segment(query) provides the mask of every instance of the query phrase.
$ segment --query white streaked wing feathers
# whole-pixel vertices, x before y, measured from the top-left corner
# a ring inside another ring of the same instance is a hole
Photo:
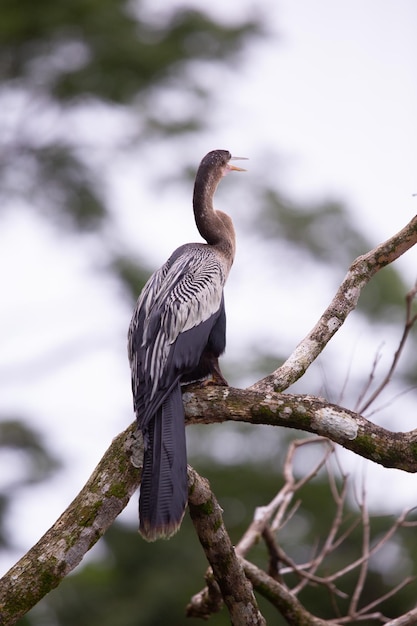
[[[152,382],[151,397],[155,395],[166,364],[171,346],[180,334],[207,320],[218,311],[221,303],[222,291],[226,278],[224,268],[214,252],[204,247],[193,249],[193,255],[181,255],[171,264],[167,263],[154,274],[144,288],[138,302],[138,309],[144,307],[145,319],[143,327],[142,346],[145,350],[144,370],[149,373]],[[153,336],[151,318],[155,314],[160,316],[160,324],[157,333]]]

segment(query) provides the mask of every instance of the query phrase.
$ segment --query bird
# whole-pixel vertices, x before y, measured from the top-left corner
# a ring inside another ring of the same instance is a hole
[[[221,372],[218,359],[226,347],[226,321],[223,288],[234,260],[236,246],[235,233],[230,216],[213,208],[213,197],[221,178],[231,171],[246,171],[230,162],[245,157],[233,157],[228,150],[212,150],[202,160],[196,174],[193,196],[193,207],[196,226],[206,243],[186,243],[175,250],[163,266],[151,275],[139,296],[128,331],[128,354],[130,365],[134,409],[138,426],[143,436],[144,452],[139,501],[139,533],[148,541],[171,537],[180,527],[185,511],[188,497],[185,422],[181,386],[192,383],[228,385]]]

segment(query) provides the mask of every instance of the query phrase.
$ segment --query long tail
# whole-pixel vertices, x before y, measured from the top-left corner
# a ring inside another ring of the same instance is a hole
[[[164,402],[155,415],[150,421],[145,436],[145,448],[139,504],[139,512],[140,522],[139,531],[146,540],[151,541],[161,538],[169,538],[178,530],[184,515],[188,495],[187,482],[187,466],[184,412],[179,383]]]

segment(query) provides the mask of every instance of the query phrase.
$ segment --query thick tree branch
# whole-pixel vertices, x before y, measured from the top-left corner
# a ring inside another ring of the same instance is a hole
[[[291,593],[284,585],[272,578],[262,570],[257,567],[249,561],[242,559],[242,561],[246,575],[252,583],[253,587],[257,591],[267,599],[277,608],[289,624],[297,624],[297,626],[328,626],[326,621],[314,616],[305,609],[296,596]]]
[[[396,468],[413,473],[417,471],[417,429],[409,432],[392,432],[374,424],[358,414],[313,396],[272,393],[267,394],[255,391],[218,387],[210,387],[205,389],[189,390],[184,394],[186,415],[190,423],[212,423],[230,421],[244,422],[254,424],[265,424],[301,430],[326,437],[359,455],[387,467]]]
[[[137,447],[134,437],[134,424],[115,438],[84,487],[62,515],[29,552],[18,561],[0,581],[0,625],[11,626],[51,590],[60,584],[63,578],[76,567],[86,553],[99,539],[123,509],[140,483],[140,471],[133,466],[130,456]]]
[[[231,623],[236,626],[265,626],[266,622],[259,611],[252,587],[246,577],[241,563],[236,555],[235,551],[223,522],[221,509],[206,479],[201,478],[196,471],[189,467],[188,471],[189,485],[189,508],[191,517],[219,588],[230,615]]]
[[[332,301],[315,326],[283,364],[271,374],[255,384],[251,389],[266,391],[283,391],[300,378],[319,355],[333,336],[343,324],[347,317],[355,308],[362,289],[378,271],[398,258],[417,243],[417,216],[415,216],[404,228],[395,235],[369,252],[357,258],[352,264]]]

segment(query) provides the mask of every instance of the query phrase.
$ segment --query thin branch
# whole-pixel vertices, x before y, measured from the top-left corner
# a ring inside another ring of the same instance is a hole
[[[323,562],[327,555],[331,553],[334,549],[334,543],[343,520],[343,512],[346,498],[347,488],[347,481],[344,481],[340,495],[335,499],[336,507],[335,515],[332,524],[322,548],[318,555],[311,561],[308,568],[308,572],[304,572],[304,579],[293,590],[294,593],[298,593],[305,587],[307,580],[314,575],[316,581],[328,587],[329,591],[338,595],[342,595],[342,593],[334,586],[333,581],[328,578],[315,577],[315,573]]]
[[[260,592],[279,608],[284,597],[288,601],[290,597],[294,599],[301,590],[308,584],[318,584],[328,589],[332,600],[335,600],[335,596],[348,597],[335,586],[334,581],[353,569],[359,568],[359,576],[349,606],[347,615],[329,621],[329,624],[348,624],[353,622],[357,623],[367,620],[377,620],[382,623],[390,621],[380,613],[372,611],[384,601],[393,596],[413,580],[411,577],[404,580],[393,589],[361,609],[357,609],[368,572],[368,567],[371,556],[387,542],[399,528],[415,524],[415,522],[407,522],[406,518],[410,511],[404,511],[375,546],[370,548],[370,522],[366,504],[366,494],[363,486],[360,504],[361,519],[356,522],[336,540],[342,522],[347,490],[347,477],[342,474],[343,478],[342,488],[339,492],[335,484],[332,472],[328,468],[328,474],[333,496],[337,506],[334,519],[323,548],[317,556],[308,564],[298,565],[284,552],[266,526],[263,535],[267,540],[269,552],[278,561],[287,566],[281,569],[279,578],[272,577],[279,581],[280,586],[276,588],[263,572],[249,575],[247,566],[245,570],[256,587],[255,579],[257,575],[259,584],[262,576],[263,586]],[[314,574],[329,554],[338,548],[361,520],[363,529],[362,556],[353,563],[332,575],[321,577]],[[294,481],[292,469],[294,461],[294,454],[295,446],[288,454],[284,464],[286,483],[281,490],[280,494],[287,488],[294,488]],[[291,590],[285,585],[283,577],[288,573],[296,574],[300,579],[299,584]],[[286,503],[283,498],[279,506],[286,508]],[[307,624],[312,616],[307,612]],[[315,440],[310,440],[306,443],[310,444]],[[264,511],[268,511],[268,507],[264,507]],[[291,603],[291,607],[298,606]],[[290,623],[299,623],[298,620]],[[298,615],[297,620],[301,619]]]
[[[320,437],[313,439],[308,439],[294,440],[290,445],[284,465],[283,473],[286,483],[284,487],[292,497],[294,493],[300,489],[314,478],[326,463],[330,455],[334,452],[334,448],[331,442],[327,438]],[[296,481],[293,472],[294,457],[299,448],[304,446],[317,445],[317,443],[324,443],[326,447],[325,453],[312,469],[303,477]],[[281,506],[271,524],[271,530],[277,531],[285,526],[299,507],[299,503],[296,503],[291,514],[286,514],[290,499],[287,499],[285,507]],[[284,521],[284,515],[286,515],[286,519]]]
[[[377,620],[381,623],[385,624],[389,620],[386,618],[379,612],[375,612],[373,613],[361,616],[356,616],[353,623],[351,616],[340,617],[334,620],[329,620],[327,623],[328,626],[341,626],[344,624],[357,624],[363,621],[367,621],[371,620],[373,621]]]
[[[241,556],[245,556],[250,549],[258,540],[273,516],[278,511],[277,516],[271,526],[271,530],[274,531],[282,527],[284,516],[293,497],[294,492],[314,476],[319,470],[325,462],[331,450],[329,446],[323,459],[310,471],[306,477],[297,482],[294,478],[292,472],[292,466],[295,453],[300,447],[325,442],[328,447],[330,443],[324,438],[298,440],[291,442],[284,463],[284,472],[285,484],[268,505],[263,506],[256,509],[253,520],[236,547],[237,553]]]
[[[369,515],[366,502],[365,489],[363,484],[362,499],[360,506],[362,523],[362,553],[365,558],[359,567],[359,574],[351,600],[348,613],[350,616],[355,617],[358,613],[358,604],[365,584],[368,571],[370,555],[370,524]]]
[[[318,563],[318,558],[316,557],[309,562],[298,566],[289,556],[282,551],[280,555],[281,561],[286,563],[291,568],[288,570],[282,571],[282,574],[292,573],[296,574],[301,581],[297,586],[291,589],[291,593],[296,597],[307,584],[312,583],[316,585],[320,585],[327,588],[331,596],[337,596],[345,599],[348,597],[346,593],[337,588],[334,582],[325,577],[318,576],[314,574],[324,557],[320,559],[320,563]]]
[[[369,419],[375,414],[393,405],[395,401],[404,396],[417,389],[417,385],[413,385],[397,393],[388,400],[384,404],[380,405],[371,411],[367,413],[366,419]]]
[[[368,552],[345,567],[330,575],[327,578],[332,581],[339,579],[347,573],[355,569],[381,549],[382,546],[385,545],[403,524],[407,516],[410,512],[410,509],[405,509],[394,522],[391,527],[377,543],[373,547],[368,550]]]
[[[371,613],[369,612],[413,581],[416,577],[408,577],[401,581],[397,586],[359,610],[357,605],[365,583],[369,561],[372,555],[376,553],[395,533],[398,529],[409,524],[406,520],[409,510],[404,511],[380,540],[370,549],[370,538],[369,517],[363,500],[361,507],[362,524],[364,525],[364,532],[362,556],[347,566],[332,574],[322,578],[313,574],[311,569],[304,571],[311,564],[306,564],[299,566],[295,566],[294,573],[301,575],[305,580],[309,579],[325,587],[333,594],[335,593],[334,581],[337,580],[353,569],[360,567],[359,577],[349,606],[348,613],[345,617],[340,617],[335,620],[330,620],[328,624],[345,624],[362,621],[369,619],[378,619],[383,622],[390,621],[380,613]],[[291,590],[292,594],[296,595],[299,586]],[[332,542],[328,542],[332,549]],[[282,570],[282,574],[287,573]]]
[[[350,267],[347,274],[330,304],[310,333],[305,337],[286,361],[274,372],[252,386],[253,390],[274,391],[283,391],[300,378],[319,355],[334,335],[341,327],[350,313],[355,309],[361,292],[364,287],[379,270],[397,259],[417,243],[417,215],[404,228],[395,235],[369,252],[357,258]]]
[[[375,400],[389,383],[394,373],[405,345],[410,332],[417,319],[417,314],[412,315],[412,304],[417,292],[417,281],[413,288],[406,295],[406,318],[402,335],[397,349],[395,353],[390,367],[386,375],[376,389],[358,410],[358,412],[363,413]]]
[[[410,584],[416,580],[416,576],[407,577],[397,585],[386,593],[364,607],[358,612],[358,615],[363,615],[368,613],[369,611],[388,599],[394,596],[402,589]]]
[[[277,544],[275,536],[270,530],[269,526],[266,526],[263,531],[262,536],[268,551],[269,555],[268,571],[268,575],[272,578],[281,582],[279,570],[280,566],[280,550]]]
[[[355,411],[360,412],[359,408],[362,402],[372,385],[375,379],[377,367],[382,355],[381,352],[381,346],[379,346],[375,355],[369,375],[365,384],[362,390],[359,395],[356,403],[354,409]]]

